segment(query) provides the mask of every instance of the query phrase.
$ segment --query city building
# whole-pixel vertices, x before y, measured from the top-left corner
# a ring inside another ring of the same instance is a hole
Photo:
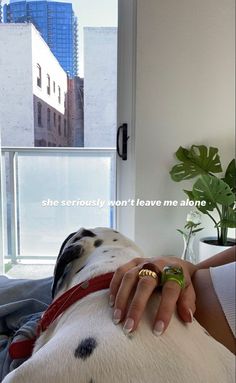
[[[2,0],[0,0],[0,23],[2,23]]]
[[[67,99],[68,87],[68,77],[67,75],[33,24],[28,23],[24,24],[3,24],[0,24],[0,50],[1,54],[0,65],[0,81],[1,87],[0,110],[0,126],[2,146],[68,146],[70,133],[68,121],[68,103]]]
[[[71,3],[55,1],[42,1],[26,0],[22,1],[18,0],[10,0],[10,4],[5,4],[3,8],[3,19],[4,23],[22,23],[29,22],[34,24],[46,42],[66,73],[71,77],[76,76],[78,71],[78,62],[77,19],[74,14]]]
[[[116,147],[117,112],[117,28],[113,27],[86,27],[84,30],[84,147]]]
[[[79,77],[75,77],[68,80],[68,100],[69,116],[68,121],[70,129],[69,142],[69,146],[82,147],[84,146],[84,79]]]

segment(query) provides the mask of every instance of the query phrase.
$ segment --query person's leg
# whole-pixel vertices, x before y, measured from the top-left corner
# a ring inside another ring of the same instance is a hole
[[[197,271],[194,275],[193,280],[193,284],[195,289],[196,295],[196,311],[194,316],[197,320],[209,333],[209,334],[235,354],[236,350],[235,338],[229,326],[215,292],[212,282],[209,269],[202,269]]]

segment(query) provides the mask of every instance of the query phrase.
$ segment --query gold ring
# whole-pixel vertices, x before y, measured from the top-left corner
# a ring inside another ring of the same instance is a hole
[[[142,278],[146,276],[149,276],[155,279],[156,281],[158,278],[158,276],[156,272],[148,269],[141,269],[139,272],[139,278]]]

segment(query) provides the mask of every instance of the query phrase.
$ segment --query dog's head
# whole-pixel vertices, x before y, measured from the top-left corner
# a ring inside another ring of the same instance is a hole
[[[54,297],[57,292],[67,283],[68,284],[73,276],[92,263],[98,264],[108,260],[109,257],[114,258],[121,254],[124,253],[124,249],[129,249],[130,258],[134,258],[136,256],[142,256],[140,249],[130,240],[121,234],[119,232],[109,228],[99,228],[89,229],[81,228],[80,230],[71,234],[66,238],[61,247],[59,253],[55,267],[54,274],[54,279],[52,289],[52,296]],[[125,263],[128,259],[124,257],[121,261],[121,263]]]

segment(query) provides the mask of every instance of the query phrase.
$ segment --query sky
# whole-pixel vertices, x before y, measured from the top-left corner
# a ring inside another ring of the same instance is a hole
[[[79,73],[83,78],[83,64],[82,60],[83,54],[83,27],[90,26],[117,26],[117,0],[72,0],[74,11],[78,18],[79,42],[79,66],[80,68]]]
[[[79,75],[83,78],[83,28],[89,26],[93,26],[97,27],[102,26],[117,26],[117,6],[118,0],[63,0],[56,0],[60,2],[72,3],[74,12],[78,18],[79,46]],[[10,1],[3,0],[1,4],[9,3]],[[11,2],[19,1],[21,0],[14,0]],[[28,0],[31,1],[39,1],[37,0]]]

